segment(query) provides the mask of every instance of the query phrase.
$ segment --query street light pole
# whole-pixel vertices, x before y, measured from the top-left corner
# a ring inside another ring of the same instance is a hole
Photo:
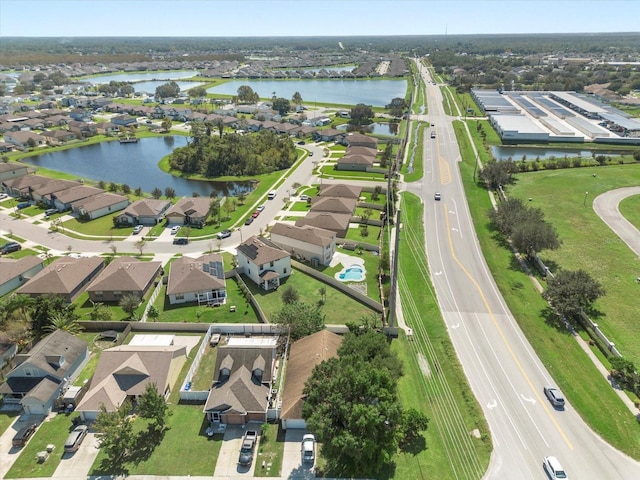
[[[583,202],[583,206],[586,206],[586,202],[588,194],[588,190],[586,193],[585,191],[585,194]]]

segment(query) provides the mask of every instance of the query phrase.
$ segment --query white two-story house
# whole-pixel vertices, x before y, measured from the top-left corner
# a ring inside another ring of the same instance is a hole
[[[277,289],[280,284],[280,279],[288,277],[291,273],[291,267],[290,254],[286,251],[269,240],[257,236],[253,236],[238,246],[236,257],[239,271],[243,273],[259,286],[265,290]]]

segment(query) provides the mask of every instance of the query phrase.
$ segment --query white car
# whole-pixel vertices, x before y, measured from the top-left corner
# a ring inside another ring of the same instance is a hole
[[[137,225],[133,228],[133,232],[131,232],[135,235],[138,234],[143,230],[143,226],[141,225]]]
[[[8,197],[8,194],[4,193],[0,193],[0,200],[2,200]]]
[[[310,434],[306,434],[303,436],[301,449],[302,451],[302,459],[304,463],[308,463],[313,464],[315,461],[315,439],[314,435]]]
[[[265,209],[265,205],[261,205],[257,207],[257,211],[261,212]]]
[[[568,480],[568,476],[556,457],[552,456],[548,456],[543,458],[543,465],[548,474],[553,480],[558,479],[563,479]]]
[[[171,228],[171,232],[169,232],[173,235],[177,234],[177,233],[180,229],[181,227],[179,226],[175,226]]]

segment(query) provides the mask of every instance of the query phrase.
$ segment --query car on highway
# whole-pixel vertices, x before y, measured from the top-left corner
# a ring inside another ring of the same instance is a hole
[[[37,424],[33,423],[25,426],[20,429],[15,435],[12,440],[12,446],[17,447],[22,447],[26,444],[28,440],[35,432],[37,428]]]
[[[144,227],[141,225],[136,225],[133,229],[133,230],[132,234],[136,235],[140,233],[143,229]]]
[[[436,132],[434,131],[432,131],[430,135],[430,138],[434,139],[435,137],[436,139]]]
[[[550,386],[545,386],[543,390],[545,395],[553,406],[557,408],[564,408],[565,404],[565,400],[561,392],[557,388]]]
[[[547,473],[553,480],[558,479],[565,479],[565,480],[569,478],[565,471],[558,460],[555,456],[548,456],[543,458],[543,466]]]
[[[12,253],[18,251],[22,248],[20,244],[16,242],[8,242],[0,247],[0,254],[5,254]]]
[[[315,460],[315,439],[314,435],[310,434],[303,435],[301,450],[302,450],[302,461],[305,463],[313,464]]]
[[[217,234],[217,239],[224,239],[230,237],[232,233],[230,230],[223,230]]]
[[[169,232],[173,235],[177,234],[178,232],[181,228],[180,226],[175,226],[171,228],[171,232]]]
[[[77,451],[80,445],[86,436],[88,432],[88,425],[77,425],[73,430],[68,436],[64,446],[64,452],[70,453]]]
[[[438,192],[437,191],[434,195],[434,200],[439,201],[441,200],[441,194]]]

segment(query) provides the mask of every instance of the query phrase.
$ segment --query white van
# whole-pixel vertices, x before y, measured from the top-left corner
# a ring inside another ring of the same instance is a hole
[[[269,200],[273,200],[276,196],[277,194],[276,190],[271,190],[268,194],[268,198]]]
[[[557,458],[553,456],[548,456],[544,458],[543,464],[545,469],[552,479],[563,479],[568,480],[568,477],[566,473]]]

